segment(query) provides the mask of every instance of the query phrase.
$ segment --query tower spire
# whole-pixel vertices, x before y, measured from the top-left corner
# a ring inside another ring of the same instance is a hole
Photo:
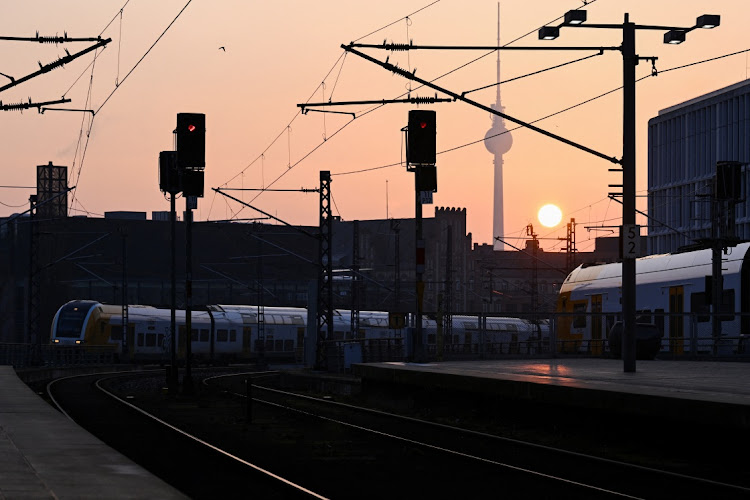
[[[492,126],[485,136],[485,145],[488,151],[494,155],[494,176],[492,241],[494,250],[504,250],[505,246],[502,242],[496,241],[495,237],[504,238],[503,185],[502,169],[503,165],[503,154],[509,151],[512,145],[512,138],[502,118],[491,114]],[[500,62],[500,53],[498,49],[497,60],[497,75],[496,102],[492,105],[493,109],[502,112],[504,108],[501,103],[501,94],[499,82],[501,81]],[[498,1],[498,15],[497,46],[500,47],[500,5]]]

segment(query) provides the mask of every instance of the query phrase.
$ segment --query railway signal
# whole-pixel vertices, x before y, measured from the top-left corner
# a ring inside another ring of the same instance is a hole
[[[407,162],[413,165],[434,165],[436,162],[436,112],[428,110],[409,110],[407,141]]]
[[[178,170],[201,170],[205,169],[205,114],[199,113],[177,113],[176,139],[177,159],[177,166]]]

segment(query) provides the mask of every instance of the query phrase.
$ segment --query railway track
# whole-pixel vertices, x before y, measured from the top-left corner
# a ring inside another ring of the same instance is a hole
[[[659,498],[682,496],[688,498],[747,498],[750,489],[722,482],[618,461],[507,438],[454,425],[447,425],[319,397],[295,393],[276,387],[273,373],[220,373],[202,372],[196,376],[202,379],[198,396],[190,398],[168,398],[153,388],[160,385],[162,376],[109,377],[94,384],[92,377],[55,382],[70,387],[59,391],[88,393],[96,386],[101,388],[83,408],[70,409],[70,416],[117,449],[194,498],[230,498],[242,492],[258,491],[266,483],[277,499],[315,494],[329,498],[499,497],[510,498]],[[286,490],[291,484],[304,486],[305,490]],[[282,487],[274,477],[283,477],[286,482]],[[128,445],[136,450],[123,451]],[[245,380],[251,380],[250,392]]]

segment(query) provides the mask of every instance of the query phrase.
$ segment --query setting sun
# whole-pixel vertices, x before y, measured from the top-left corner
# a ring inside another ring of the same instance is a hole
[[[555,205],[551,204],[547,204],[540,208],[538,214],[538,218],[541,224],[546,227],[552,227],[557,226],[560,222],[562,218],[562,213],[559,207]]]

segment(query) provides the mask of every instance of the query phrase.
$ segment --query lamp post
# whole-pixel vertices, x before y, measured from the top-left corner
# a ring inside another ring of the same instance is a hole
[[[623,84],[623,150],[621,162],[623,178],[622,185],[623,209],[621,233],[622,237],[622,311],[623,319],[622,358],[625,372],[636,372],[636,342],[635,328],[636,324],[636,259],[638,250],[640,228],[636,225],[636,160],[635,85],[636,81],[635,68],[641,59],[656,60],[652,57],[640,57],[635,53],[635,30],[665,30],[664,43],[671,44],[678,44],[684,41],[686,33],[698,28],[714,28],[720,24],[720,15],[705,15],[698,17],[695,26],[688,28],[642,25],[637,25],[631,22],[626,12],[623,24],[585,24],[587,11],[579,10],[567,12],[563,23],[558,26],[545,26],[538,31],[539,39],[550,40],[558,38],[560,27],[578,27],[622,30]]]

